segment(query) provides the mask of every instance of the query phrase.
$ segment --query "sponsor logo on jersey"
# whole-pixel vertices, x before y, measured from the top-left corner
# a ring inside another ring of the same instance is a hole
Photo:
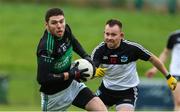
[[[110,63],[112,64],[116,64],[118,61],[118,55],[110,55]]]
[[[118,57],[118,55],[110,55],[110,57]]]
[[[71,56],[68,56],[63,59],[58,60],[55,64],[54,67],[56,70],[63,71],[63,70],[68,68],[71,62]]]
[[[110,57],[110,63],[112,64],[116,64],[118,60],[118,58],[116,57]]]
[[[67,51],[68,47],[70,44],[68,43],[63,43],[58,49],[58,53],[62,53]]]
[[[105,60],[108,59],[108,56],[103,56],[104,61]]]
[[[121,60],[120,58],[121,62],[127,62],[128,60],[128,56],[125,55],[121,56]]]

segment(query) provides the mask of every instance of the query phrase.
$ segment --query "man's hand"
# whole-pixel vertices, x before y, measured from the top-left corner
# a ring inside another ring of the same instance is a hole
[[[156,68],[152,68],[148,70],[145,74],[148,78],[151,78],[156,74],[157,70]]]
[[[171,90],[175,90],[175,89],[177,85],[177,81],[173,76],[169,74],[166,78],[167,78],[167,83],[169,87]]]
[[[104,68],[98,67],[97,69],[96,67],[95,77],[103,77],[104,76],[107,69],[108,68]]]
[[[85,78],[89,76],[89,74],[87,74],[83,73],[89,70],[88,69],[84,69],[80,70],[78,68],[79,62],[78,62],[76,63],[75,64],[70,70],[68,73],[69,73],[69,77],[70,79],[74,79],[78,81],[79,82],[81,81],[79,80],[86,81],[88,80]]]

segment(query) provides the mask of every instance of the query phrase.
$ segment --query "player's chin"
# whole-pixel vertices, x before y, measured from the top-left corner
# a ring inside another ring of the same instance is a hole
[[[111,49],[115,48],[114,47],[114,44],[112,43],[107,43],[107,47]]]
[[[61,33],[62,34],[56,33],[56,36],[59,37],[63,37],[63,34]]]

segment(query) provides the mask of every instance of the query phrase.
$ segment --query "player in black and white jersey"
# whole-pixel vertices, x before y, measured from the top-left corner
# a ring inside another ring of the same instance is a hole
[[[165,61],[169,58],[167,57],[171,55],[170,71],[170,75],[171,73],[177,80],[178,81],[176,90],[173,92],[174,100],[174,106],[175,104],[174,109],[176,111],[180,111],[180,30],[178,30],[176,31],[171,34],[170,34],[169,38],[167,42],[167,45],[162,52],[159,57],[160,60],[165,63]],[[149,77],[151,77],[156,74],[157,70],[154,66],[152,69],[151,67],[151,69],[147,71],[146,75]]]
[[[65,111],[72,104],[83,109],[90,111],[107,111],[106,107],[101,100],[97,97],[86,87],[84,83],[80,83],[79,80],[85,80],[85,77],[89,74],[84,74],[85,70],[78,70],[78,63],[73,67],[71,69],[72,53],[74,51],[81,57],[91,62],[92,63],[90,56],[86,53],[80,44],[71,31],[70,27],[65,21],[64,13],[61,9],[57,8],[50,8],[46,13],[45,18],[46,28],[42,37],[39,43],[37,51],[37,60],[38,64],[37,75],[37,80],[40,85],[41,99],[41,105],[43,111]]]
[[[119,21],[115,19],[111,19],[106,22],[104,33],[104,42],[100,43],[93,51],[92,54],[92,58],[94,62],[96,67],[99,67],[106,68],[106,71],[101,84],[99,88],[96,93],[101,99],[104,103],[108,107],[115,105],[116,105],[116,111],[134,111],[136,101],[138,92],[137,89],[138,83],[139,85],[139,80],[137,71],[136,66],[136,61],[139,59],[146,61],[149,61],[161,71],[163,75],[167,78],[170,89],[174,90],[176,86],[176,79],[168,73],[167,69],[165,67],[158,58],[140,45],[134,42],[131,42],[124,39],[124,34],[122,31],[122,23]]]

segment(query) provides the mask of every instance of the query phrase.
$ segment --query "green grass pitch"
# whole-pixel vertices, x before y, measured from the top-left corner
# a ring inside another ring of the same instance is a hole
[[[39,40],[44,30],[44,14],[46,10],[52,6],[45,5],[27,4],[8,4],[0,3],[0,67],[0,73],[8,74],[9,80],[9,87],[7,96],[8,100],[8,105],[0,105],[0,111],[4,110],[40,110],[40,94],[38,91],[39,87],[36,81],[36,48]],[[99,8],[97,9],[89,7],[90,8],[78,8],[76,7],[56,5],[56,7],[61,7],[65,13],[66,21],[71,27],[74,34],[82,44],[87,51],[91,53],[93,49],[99,42],[103,41],[103,36],[104,26],[106,21],[111,18],[116,18],[122,21],[123,25],[123,30],[125,33],[125,38],[139,43],[149,50],[158,55],[166,44],[167,37],[171,31],[173,31],[179,28],[180,24],[179,20],[180,16],[178,15],[172,15],[156,13],[152,11],[144,12],[129,11],[121,9],[103,9]],[[150,64],[145,62],[139,61],[137,66],[140,76],[144,76],[144,72],[151,66]],[[95,79],[97,80],[92,80],[86,83],[88,87],[95,91],[100,83],[100,79]],[[69,110],[82,110],[72,106]],[[79,58],[76,54],[74,59]]]

